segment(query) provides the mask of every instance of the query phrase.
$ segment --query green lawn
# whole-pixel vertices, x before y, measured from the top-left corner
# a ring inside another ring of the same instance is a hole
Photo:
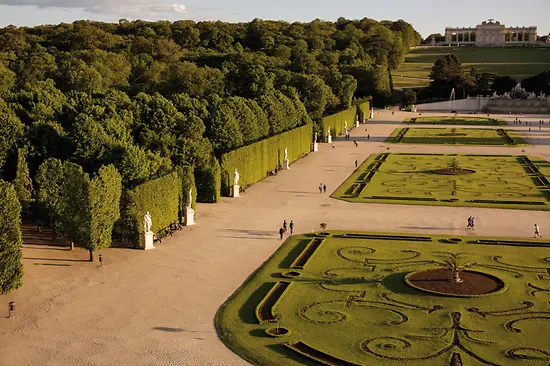
[[[419,124],[442,125],[489,125],[496,126],[507,125],[507,123],[503,120],[492,118],[481,117],[447,116],[431,116],[429,117],[414,117],[405,119],[402,123],[413,124]]]
[[[452,237],[456,243],[451,243],[448,236],[330,232],[328,236],[300,235],[289,238],[272,257],[243,284],[220,309],[215,321],[218,334],[230,349],[255,365],[435,365],[450,365],[452,359],[461,360],[463,365],[547,365],[550,352],[550,343],[547,336],[550,329],[550,242],[464,237]],[[435,268],[444,256],[463,252],[467,259],[475,262],[472,270],[493,275],[506,283],[505,292],[470,298],[435,295],[411,288],[403,278],[410,272]],[[282,328],[288,331],[287,336],[273,337],[266,335],[265,330]]]
[[[447,54],[454,54],[462,61],[465,71],[474,66],[481,72],[493,72],[505,76],[510,76],[519,81],[525,78],[550,69],[550,49],[542,48],[518,47],[494,48],[466,47],[424,47],[411,50],[398,70],[392,72],[393,83],[395,87],[413,87],[426,86],[429,82],[429,73],[434,62],[439,58]]]
[[[386,142],[393,143],[432,144],[474,145],[496,145],[515,146],[527,144],[517,131],[500,129],[446,128],[398,128],[386,140]]]
[[[477,207],[540,210],[550,210],[550,183],[544,174],[549,172],[550,164],[542,158],[522,156],[447,155],[437,154],[373,154],[333,193],[331,197],[353,202]],[[457,159],[461,168],[476,171],[472,174],[450,175],[437,174],[432,170],[447,168],[452,159]]]

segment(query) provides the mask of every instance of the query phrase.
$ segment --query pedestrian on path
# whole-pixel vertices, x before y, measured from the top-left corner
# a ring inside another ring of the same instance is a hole
[[[354,141],[355,147],[358,147],[358,143],[355,139]]]
[[[290,233],[292,236],[294,229],[294,225],[295,225],[293,221],[292,219],[289,225],[290,229]]]
[[[288,225],[286,220],[284,220],[283,225],[284,232],[287,232],[288,228]]]
[[[467,222],[467,229],[471,229],[471,223],[472,217],[470,217],[472,216],[468,217]]]
[[[471,229],[474,230],[475,230],[475,219],[472,215],[471,220]]]
[[[367,135],[367,140],[370,140],[370,135],[371,134]]]
[[[535,228],[534,238],[538,238],[536,237],[542,238],[542,234],[541,236],[538,224],[534,224]]]
[[[320,193],[323,193],[323,183],[320,183],[319,188]]]
[[[335,144],[333,143],[332,145],[332,149],[335,149]]]
[[[355,165],[356,169],[358,166],[358,162],[359,161],[355,160]]]
[[[325,183],[323,186],[323,190],[325,194],[326,192],[327,187]]]
[[[280,237],[281,241],[283,239],[284,229],[281,227],[279,230]]]

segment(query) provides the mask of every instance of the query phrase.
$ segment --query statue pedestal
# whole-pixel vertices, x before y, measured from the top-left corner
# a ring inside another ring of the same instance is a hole
[[[241,197],[240,196],[240,186],[238,185],[233,185],[233,198]]]
[[[313,145],[313,151],[315,152],[319,151],[319,145],[316,141]]]
[[[143,236],[142,249],[147,250],[151,249],[155,249],[154,244],[153,246],[154,240],[154,233],[150,231],[143,234]]]
[[[195,225],[194,216],[195,211],[193,209],[189,208],[186,210],[185,219],[185,226],[188,226]]]
[[[372,109],[369,116],[370,119],[373,119],[374,117],[374,112]]]
[[[358,128],[360,123],[359,120],[357,120],[355,126],[357,128]]]
[[[330,134],[327,138],[327,143],[330,143],[328,144],[332,143],[332,137]]]
[[[288,159],[284,159],[283,162],[283,169],[285,170],[289,170],[290,168],[290,164]]]

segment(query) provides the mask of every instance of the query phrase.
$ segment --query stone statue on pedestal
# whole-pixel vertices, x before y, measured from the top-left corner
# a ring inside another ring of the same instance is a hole
[[[144,232],[142,238],[142,249],[146,250],[153,249],[155,248],[153,244],[154,242],[154,234],[151,230],[152,226],[152,219],[148,210],[143,219]]]
[[[237,185],[238,185],[240,176],[239,175],[239,174],[236,168],[234,170],[234,183],[232,184]]]
[[[285,147],[284,152],[284,160],[288,160],[288,154],[287,147]]]
[[[144,231],[146,233],[152,232],[151,231],[152,223],[152,219],[149,212],[147,210],[147,212],[143,219]]]
[[[189,199],[187,207],[187,211],[188,210],[192,209],[192,188],[190,188],[189,193]]]
[[[314,135],[314,143],[317,143],[317,131]]]

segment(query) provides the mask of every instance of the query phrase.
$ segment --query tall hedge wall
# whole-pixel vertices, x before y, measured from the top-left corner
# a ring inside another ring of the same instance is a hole
[[[365,101],[358,104],[357,105],[357,115],[361,118],[365,117],[363,118],[366,120],[368,120],[370,115],[370,111],[371,105],[370,101]]]
[[[246,187],[259,181],[266,177],[269,172],[281,166],[284,158],[284,149],[287,147],[289,162],[295,161],[305,154],[311,151],[312,136],[313,132],[312,125],[308,124],[280,134],[271,137],[222,155],[221,159],[222,177],[222,194],[226,196],[230,195],[233,182],[234,168],[238,170],[240,176],[239,185],[242,187]]]
[[[181,186],[179,198],[179,217],[180,223],[183,222],[185,213],[189,203],[189,190],[192,189],[192,200],[191,205],[193,210],[196,210],[197,190],[195,185],[194,170],[194,166],[183,166],[177,168],[178,177],[179,177]]]
[[[143,218],[148,210],[152,218],[153,224],[151,230],[156,233],[167,227],[172,223],[178,221],[178,214],[179,200],[181,188],[181,182],[176,171],[165,176],[149,181],[137,186],[131,190],[124,192],[121,202],[121,217],[117,223],[116,232],[116,238],[135,247],[139,247],[141,243],[140,237],[144,230],[143,223]]]
[[[213,157],[211,165],[195,173],[195,182],[198,192],[198,201],[205,203],[216,203],[220,201],[221,173],[220,165],[217,159]]]
[[[329,116],[324,117],[322,120],[322,137],[325,142],[328,135],[328,129],[330,128],[332,137],[338,136],[344,133],[345,125],[346,120],[348,129],[354,128],[357,115],[357,106],[353,106],[348,109]]]

